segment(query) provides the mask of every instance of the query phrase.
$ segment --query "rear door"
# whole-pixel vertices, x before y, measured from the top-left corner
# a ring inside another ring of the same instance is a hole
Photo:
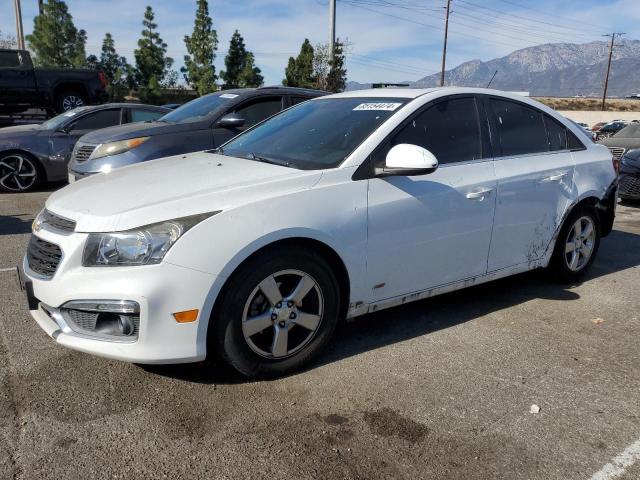
[[[35,76],[29,59],[24,57],[20,51],[0,51],[0,103],[10,105],[34,103],[37,99],[37,91],[35,81]]]
[[[491,271],[534,262],[543,257],[574,195],[573,183],[574,167],[573,157],[567,147],[567,134],[564,126],[541,111],[520,102],[496,97],[486,97],[485,102],[491,119],[494,148],[496,152],[495,168],[498,185],[498,192],[493,234],[488,267]]]
[[[126,110],[126,115],[123,116],[122,123],[132,123],[148,121],[153,121],[163,116],[168,112],[153,110],[155,109],[132,107],[128,107]]]
[[[372,160],[377,165],[382,165],[389,149],[398,144],[412,144],[421,146],[431,151],[439,161],[439,168],[433,174],[416,176],[392,176],[369,179],[368,214],[368,239],[367,274],[373,302],[411,293],[481,275],[486,272],[495,204],[496,181],[487,141],[483,141],[486,125],[482,123],[476,100],[473,96],[453,96],[427,105],[422,111],[412,117],[375,152]]]
[[[250,99],[235,107],[227,113],[233,113],[246,120],[244,124],[241,128],[228,128],[214,127],[214,138],[215,146],[219,146],[245,130],[284,109],[283,96],[279,95],[269,95]]]

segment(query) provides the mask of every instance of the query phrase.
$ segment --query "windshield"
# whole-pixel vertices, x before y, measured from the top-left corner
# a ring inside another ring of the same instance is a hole
[[[227,143],[219,153],[226,155],[276,163],[304,170],[335,168],[368,136],[407,102],[407,98],[384,98],[344,97],[342,98],[326,98],[301,103],[279,114]]]
[[[202,120],[226,102],[238,96],[237,94],[225,93],[219,93],[217,94],[212,94],[200,97],[189,102],[181,106],[161,117],[158,121],[175,123],[182,122],[193,122]]]
[[[614,135],[614,137],[619,138],[640,138],[640,124],[630,124],[624,128]]]
[[[78,114],[91,108],[90,106],[81,106],[56,116],[40,124],[40,127],[47,130],[57,130],[69,121]]]

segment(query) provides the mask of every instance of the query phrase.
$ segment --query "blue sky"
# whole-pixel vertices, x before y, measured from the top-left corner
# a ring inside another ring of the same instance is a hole
[[[601,34],[614,31],[627,32],[626,38],[640,39],[640,0],[453,0],[447,64],[449,68],[472,59],[488,60],[530,45],[563,41],[579,43],[602,39]],[[337,0],[337,35],[350,41],[347,65],[349,79],[363,82],[416,80],[440,69],[445,0]],[[328,0],[237,0],[233,1],[209,0],[209,6],[220,41],[216,66],[221,69],[231,35],[236,27],[243,34],[248,49],[252,50],[268,84],[280,84],[289,55],[296,54],[305,36],[314,44],[328,42]],[[131,61],[140,32],[143,13],[147,4],[154,8],[160,33],[168,46],[168,52],[180,67],[185,52],[183,37],[192,31],[196,0],[67,0],[75,25],[88,31],[87,53],[98,53],[105,32],[113,33],[117,50]],[[0,32],[14,34],[13,0],[0,0]],[[37,0],[22,0],[25,33],[30,33],[37,11]]]

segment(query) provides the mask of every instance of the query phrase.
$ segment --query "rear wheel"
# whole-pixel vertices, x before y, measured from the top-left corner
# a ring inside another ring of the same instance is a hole
[[[564,223],[557,240],[551,262],[549,267],[560,281],[567,282],[573,282],[579,280],[585,273],[594,261],[599,247],[601,231],[597,214],[591,208],[581,207],[572,212]]]
[[[284,251],[269,251],[251,260],[235,273],[227,286],[213,322],[211,345],[230,364],[237,370],[250,377],[271,377],[287,374],[304,366],[320,353],[331,337],[338,322],[340,298],[338,284],[332,271],[324,259],[312,251],[294,247]]]
[[[0,154],[0,191],[11,192],[26,192],[38,185],[42,177],[41,171],[37,162],[30,156],[20,152],[15,153],[10,153]]]
[[[58,113],[62,113],[73,109],[79,107],[86,105],[86,100],[83,94],[77,91],[63,91],[57,98],[56,106]]]

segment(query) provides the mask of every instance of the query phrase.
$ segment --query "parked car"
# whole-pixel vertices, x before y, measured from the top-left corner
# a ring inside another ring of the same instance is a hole
[[[243,374],[254,377],[282,375],[308,364],[326,346],[340,320],[541,267],[552,269],[555,280],[577,281],[594,261],[601,238],[611,231],[614,217],[616,177],[607,148],[588,141],[576,126],[544,105],[519,95],[477,88],[375,89],[349,92],[310,100],[287,110],[234,138],[217,150],[170,157],[89,177],[52,194],[37,219],[23,264],[25,287],[34,319],[57,343],[81,351],[137,363],[174,363],[198,361],[216,352]]]
[[[627,150],[640,148],[640,124],[636,123],[630,123],[624,128],[612,136],[601,140],[598,142],[608,147],[611,152],[615,161],[619,162]]]
[[[602,127],[596,132],[597,136],[597,139],[606,138],[612,136],[624,128],[628,123],[624,121],[614,121],[606,124]]]
[[[594,133],[595,132],[599,131],[602,127],[608,123],[609,122],[599,122],[595,124],[591,127],[591,129]]]
[[[27,191],[46,181],[59,181],[67,179],[67,167],[74,145],[81,136],[94,130],[115,125],[154,120],[171,111],[165,108],[150,105],[130,104],[107,104],[99,106],[89,106],[79,107],[50,119],[40,124],[0,128],[0,191],[11,192],[22,192]]]
[[[105,103],[108,99],[108,94],[106,90],[106,79],[102,72],[86,69],[34,68],[29,52],[25,50],[18,50],[0,49],[0,113],[11,113],[22,112],[31,108],[41,108],[55,111],[59,113],[85,105]]]
[[[624,200],[640,200],[640,148],[634,148],[626,151],[623,155],[620,161],[619,174],[619,189],[618,193],[620,198]]]
[[[180,154],[218,147],[241,132],[274,114],[297,103],[327,94],[323,91],[282,87],[264,87],[255,89],[242,89],[226,90],[201,97],[187,103],[154,122],[149,124],[116,127],[87,135],[78,142],[69,165],[69,181],[114,168],[159,158],[165,156]]]
[[[171,104],[166,104],[162,106],[164,107],[173,110],[174,110],[182,105],[183,104],[177,103],[169,103]]]

